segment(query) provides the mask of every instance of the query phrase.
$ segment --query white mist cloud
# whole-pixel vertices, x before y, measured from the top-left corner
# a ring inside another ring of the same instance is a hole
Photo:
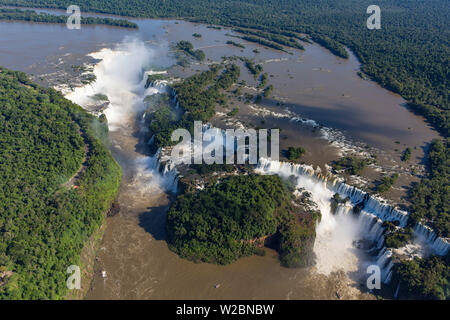
[[[91,57],[101,60],[94,68],[93,72],[96,77],[96,81],[85,86],[77,88],[65,97],[80,105],[86,107],[94,103],[91,97],[97,94],[103,94],[108,97],[110,104],[104,112],[108,120],[109,128],[112,131],[128,126],[130,120],[134,120],[133,116],[144,108],[143,100],[145,95],[144,86],[146,80],[143,76],[144,72],[159,55],[167,53],[166,47],[155,48],[151,48],[142,41],[137,39],[127,38],[113,49],[105,48],[97,52],[89,54]]]

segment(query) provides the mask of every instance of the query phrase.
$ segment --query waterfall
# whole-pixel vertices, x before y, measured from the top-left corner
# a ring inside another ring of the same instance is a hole
[[[166,80],[156,80],[152,82],[150,87],[145,87],[149,75],[165,72],[146,70],[150,61],[156,56],[157,52],[139,40],[131,39],[123,42],[112,49],[102,49],[89,55],[100,60],[94,67],[93,72],[97,79],[92,83],[75,89],[66,95],[68,99],[86,108],[96,102],[92,97],[99,93],[108,97],[109,104],[104,112],[107,118],[110,131],[121,131],[124,136],[132,136],[137,115],[146,110],[145,98],[151,95],[170,92],[170,88]],[[137,156],[133,181],[136,191],[145,195],[160,189],[176,193],[178,181],[177,172],[171,163],[160,163],[159,152],[152,156]],[[139,130],[144,133],[147,128],[140,126]],[[145,113],[140,123],[141,124],[144,119]]]
[[[311,166],[290,163],[261,158],[256,169],[260,174],[275,174],[287,178],[293,176],[297,178],[297,190],[303,189],[311,193],[314,201],[319,207],[322,217],[321,221],[317,226],[314,250],[317,257],[317,270],[322,273],[327,274],[342,268],[347,271],[357,271],[358,261],[355,251],[355,241],[368,240],[373,244],[369,248],[365,248],[367,253],[373,255],[374,259],[369,263],[378,265],[381,271],[381,278],[384,283],[389,283],[392,277],[392,251],[384,246],[384,229],[382,225],[384,221],[398,221],[400,227],[406,227],[408,220],[408,213],[385,203],[382,199],[377,198],[355,187],[349,185],[334,178],[322,174],[320,170],[316,170]],[[420,224],[415,227],[415,233],[421,236],[436,254],[442,255],[447,253],[450,247],[447,240],[437,237],[434,231]],[[168,160],[162,170],[162,174],[167,176],[168,184],[176,184],[176,169]],[[339,204],[333,213],[331,206],[331,199],[336,192],[344,199],[348,197],[349,203]],[[175,105],[179,107],[176,91],[168,88],[165,83],[164,92],[169,92]],[[203,131],[210,128],[210,124],[203,124]],[[357,213],[354,209],[355,205],[360,208]],[[156,81],[152,85],[161,86]]]
[[[171,192],[176,193],[177,189],[178,181],[178,172],[172,164],[168,162],[162,163],[160,159],[160,149],[152,156],[146,156],[138,159],[136,166],[136,171],[137,171],[134,183],[139,184],[144,190],[146,187],[156,183],[160,187],[167,191]]]
[[[336,266],[347,271],[351,270],[350,263],[352,259],[349,254],[354,246],[354,241],[364,239],[373,241],[373,245],[368,252],[377,253],[374,263],[380,267],[383,282],[388,284],[391,279],[393,263],[391,257],[393,252],[384,246],[382,221],[398,221],[400,227],[405,227],[408,220],[408,213],[397,209],[355,187],[350,186],[331,177],[325,176],[311,166],[277,161],[261,158],[256,169],[260,174],[275,174],[286,178],[293,176],[297,178],[297,187],[311,192],[313,199],[318,205],[322,215],[321,221],[318,225],[316,231],[317,235],[314,249],[318,259],[318,270],[329,270],[334,268],[323,268],[323,266]],[[433,250],[435,254],[442,255],[446,254],[450,247],[449,242],[445,239],[438,237],[433,230],[421,224],[417,224],[414,229],[416,234],[422,237]],[[337,192],[343,199],[348,198],[351,204],[339,204],[333,214],[331,210],[331,198]],[[363,209],[355,215],[350,214],[355,205]],[[339,242],[333,245],[328,242]]]
[[[293,176],[297,178],[297,188],[303,188],[312,194],[313,201],[318,205],[322,215],[321,221],[317,226],[314,250],[318,258],[317,267],[318,271],[327,274],[337,270],[357,271],[358,261],[355,251],[355,242],[363,239],[371,242],[370,252],[375,256],[374,262],[381,268],[383,281],[388,283],[392,275],[391,269],[393,265],[391,260],[392,252],[383,246],[384,241],[382,221],[398,221],[401,227],[407,226],[408,214],[389,205],[359,189],[322,174],[311,166],[261,159],[255,171],[265,174],[276,174],[286,177]],[[170,87],[166,80],[154,80],[146,87],[148,76],[152,73],[143,71],[146,65],[153,55],[150,49],[140,43],[122,44],[117,50],[104,49],[92,56],[102,59],[93,70],[98,79],[92,84],[76,89],[68,98],[83,106],[92,102],[89,97],[96,94],[105,94],[111,103],[105,112],[111,130],[121,130],[129,132],[131,121],[135,121],[135,116],[146,109],[144,101],[145,97],[159,93],[169,93],[175,106],[179,108],[176,91]],[[150,194],[148,188],[156,186],[171,192],[177,192],[178,173],[174,164],[161,156],[163,150],[159,150],[156,154],[150,157],[144,156],[137,160],[135,182],[137,190]],[[437,237],[433,230],[420,224],[414,228],[416,234],[423,238],[437,254],[445,254],[449,249],[448,240]],[[336,192],[349,200],[348,204],[341,204],[332,212],[331,199]],[[355,205],[360,209],[356,212]]]
[[[334,185],[332,189],[337,193],[338,193],[342,196],[347,197],[355,204],[364,203],[364,207],[363,211],[373,214],[378,217],[384,221],[399,221],[401,227],[405,227],[407,224],[408,216],[407,212],[396,209],[389,205],[381,203],[378,199],[355,187],[346,184],[342,182],[338,182],[338,183]]]

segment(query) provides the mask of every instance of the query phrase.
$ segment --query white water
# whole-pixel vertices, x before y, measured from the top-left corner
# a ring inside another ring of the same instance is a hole
[[[358,271],[358,258],[353,249],[352,244],[358,233],[357,221],[350,215],[348,215],[344,207],[340,207],[336,215],[331,212],[331,199],[334,194],[332,190],[328,189],[325,182],[321,183],[317,181],[313,175],[314,169],[308,166],[298,166],[287,163],[269,160],[261,159],[257,171],[262,174],[276,174],[286,178],[293,175],[297,178],[297,188],[303,188],[312,194],[312,199],[318,206],[322,215],[321,222],[318,224],[316,232],[316,240],[314,246],[314,251],[317,257],[316,265],[317,271],[327,275],[334,271],[341,269],[348,271]]]
[[[160,48],[151,48],[141,41],[134,39],[126,39],[123,43],[119,44],[113,49],[105,48],[97,52],[91,53],[90,56],[100,60],[92,70],[97,79],[92,83],[75,89],[66,95],[67,98],[85,108],[92,106],[99,102],[91,98],[100,93],[108,97],[109,104],[104,113],[107,118],[110,131],[117,131],[126,136],[132,136],[136,116],[145,110],[146,106],[144,102],[145,97],[166,91],[168,86],[164,83],[160,83],[156,86],[145,88],[146,79],[151,70],[146,71],[153,60],[154,62],[160,54],[168,54]],[[160,167],[158,153],[152,157],[139,155],[135,161],[135,175],[132,183],[136,190],[144,195],[159,190],[176,191],[177,185],[176,171],[168,166]]]

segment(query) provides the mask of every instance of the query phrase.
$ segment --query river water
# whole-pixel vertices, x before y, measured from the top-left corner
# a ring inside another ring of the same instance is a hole
[[[419,118],[405,109],[403,99],[356,75],[358,63],[353,54],[347,62],[335,57],[319,46],[307,44],[305,52],[291,50],[293,55],[262,48],[255,54],[256,45],[246,44],[245,50],[225,45],[232,31],[225,29],[217,30],[181,21],[139,19],[139,31],[103,26],[82,26],[82,30],[67,30],[64,26],[15,22],[0,22],[0,64],[9,68],[25,71],[42,84],[67,89],[75,77],[72,66],[101,61],[94,69],[97,81],[73,92],[65,91],[73,101],[85,105],[90,94],[102,93],[108,95],[111,105],[105,113],[110,125],[111,150],[125,173],[119,196],[120,212],[115,216],[107,219],[107,226],[95,266],[96,274],[86,299],[336,299],[336,291],[344,298],[369,298],[360,292],[361,286],[335,268],[320,273],[313,269],[289,269],[281,267],[275,251],[268,249],[265,256],[243,258],[228,266],[196,264],[180,258],[168,249],[165,239],[165,212],[173,196],[170,184],[152,169],[153,159],[138,148],[140,112],[144,109],[143,98],[152,92],[143,88],[143,70],[169,69],[174,62],[169,43],[181,40],[190,40],[195,46],[205,51],[209,62],[220,61],[223,56],[239,55],[253,58],[263,63],[265,71],[272,75],[268,82],[275,86],[274,101],[265,101],[263,106],[273,111],[284,112],[288,110],[304,117],[316,120],[328,127],[338,129],[353,139],[372,145],[389,154],[395,153],[396,141],[419,148],[414,154],[420,162],[421,148],[438,135]],[[336,151],[321,137],[304,126],[297,126],[287,121],[279,123],[286,126],[290,141],[297,139],[311,152],[305,160],[317,164],[328,162]],[[173,75],[187,75],[206,68],[203,64],[184,69],[175,66],[168,71]],[[242,78],[251,84],[253,79],[243,71]],[[203,34],[201,39],[192,38],[193,33]],[[284,102],[284,106],[276,106],[275,100]],[[106,270],[107,277],[103,279],[99,273]],[[269,118],[274,125],[281,119]],[[346,268],[345,272],[350,273],[356,271]]]

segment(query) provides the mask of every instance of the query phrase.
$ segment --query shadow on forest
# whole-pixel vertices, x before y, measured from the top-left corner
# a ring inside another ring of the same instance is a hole
[[[139,215],[139,226],[143,228],[146,232],[150,233],[155,240],[162,240],[166,241],[166,231],[165,229],[167,212],[169,207],[168,205],[162,205],[155,207],[149,207],[147,211],[143,212]]]

